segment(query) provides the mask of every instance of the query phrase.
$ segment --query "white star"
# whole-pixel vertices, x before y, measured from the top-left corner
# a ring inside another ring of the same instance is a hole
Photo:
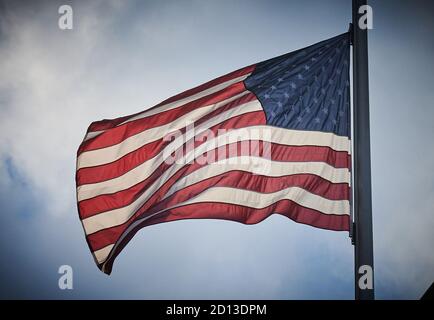
[[[300,79],[303,79],[303,75],[302,74],[298,74],[297,78],[298,76],[298,79],[302,80]]]
[[[298,122],[301,122],[302,121],[302,117],[300,116],[298,116],[297,119]]]
[[[311,110],[310,107],[306,107],[305,111],[306,113],[310,113]]]
[[[282,107],[283,103],[282,105],[282,102],[278,101],[280,102],[277,103],[278,107]]]
[[[310,68],[308,65],[305,65],[304,68],[307,72]]]
[[[284,80],[282,78],[278,78],[278,82],[282,82]]]
[[[265,94],[264,97],[265,99],[269,99],[270,97],[270,95],[269,94]]]
[[[315,123],[320,123],[320,119],[317,117],[314,119]]]
[[[323,108],[322,110],[324,114],[328,114],[328,109],[327,108]]]
[[[271,90],[275,90],[276,88],[276,86],[272,85],[271,88]]]
[[[289,98],[290,96],[286,91],[284,94],[285,98]]]
[[[292,89],[296,89],[297,87],[297,85],[293,82],[291,82],[290,85]]]

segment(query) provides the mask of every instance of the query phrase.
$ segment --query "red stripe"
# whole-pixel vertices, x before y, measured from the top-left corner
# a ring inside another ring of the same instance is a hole
[[[191,89],[183,92],[165,100],[164,101],[149,109],[150,110],[158,107],[162,105],[174,102],[196,94],[200,92],[208,89],[212,87],[231,80],[253,72],[255,65],[250,65],[252,66],[245,67],[215,79]],[[113,119],[106,119],[99,121],[94,122],[88,127],[88,132],[100,131],[110,129],[131,118],[144,112],[142,110],[141,112],[131,115]]]
[[[281,200],[265,208],[261,209],[254,209],[231,204],[213,203],[201,203],[188,205],[169,210],[141,223],[128,233],[125,238],[121,241],[105,264],[105,273],[111,273],[113,263],[116,257],[137,232],[144,227],[150,225],[179,220],[192,219],[220,219],[234,221],[246,224],[255,224],[260,222],[274,213],[280,214],[285,216],[296,222],[305,224],[319,228],[338,231],[349,231],[349,215],[326,215],[314,210],[303,207],[292,201],[288,200]],[[103,265],[99,265],[100,269]]]
[[[118,177],[122,175],[155,156],[163,150],[171,141],[166,141],[162,138],[147,144],[129,153],[117,160],[107,164],[91,167],[82,168],[77,171],[76,178],[77,186],[104,181]],[[224,112],[237,107],[245,103],[255,100],[257,98],[252,94],[247,94],[243,96],[201,118],[195,122],[196,127],[213,117],[218,113]],[[232,129],[228,124],[233,124],[237,128],[242,128],[241,124],[245,124],[243,126],[252,125],[246,120],[250,120],[252,124],[265,124],[265,116],[258,117],[264,120],[259,123],[256,118],[251,115],[243,117],[245,115],[241,115],[231,118],[233,121],[224,121],[220,124],[216,125],[215,128],[219,127],[221,129]],[[184,128],[179,132],[184,133],[186,129]],[[257,112],[263,113],[261,110]]]
[[[103,148],[115,145],[120,143],[126,139],[139,133],[149,129],[167,124],[188,113],[196,109],[218,103],[224,100],[241,93],[246,90],[243,82],[238,82],[220,91],[191,102],[170,110],[164,111],[160,113],[132,121],[126,123],[113,128],[102,133],[93,139],[88,140],[83,142],[79,148],[78,155],[84,152]]]
[[[81,216],[83,219],[90,216],[106,211],[126,206],[136,200],[163,172],[167,170],[170,165],[164,163],[148,178],[132,187],[113,194],[103,195],[93,198],[81,201],[79,204]],[[336,168],[347,168],[347,153],[342,151],[335,151],[327,147],[311,146],[289,146],[277,144],[271,144],[271,159],[274,161],[297,162],[324,162]],[[201,165],[196,162],[180,170],[182,172],[177,174],[168,180],[168,184],[174,183],[180,175],[184,176],[206,165]],[[236,155],[242,155],[242,142],[231,144],[231,146],[237,146]],[[214,155],[222,154],[222,149],[226,149],[226,145],[215,149]],[[213,162],[217,159],[210,159],[209,163]],[[229,151],[225,153],[229,157]],[[262,153],[262,149],[258,151]]]

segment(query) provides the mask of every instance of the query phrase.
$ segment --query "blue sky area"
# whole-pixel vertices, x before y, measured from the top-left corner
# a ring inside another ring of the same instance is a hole
[[[87,246],[76,209],[74,176],[76,151],[91,121],[134,113],[147,108],[170,96],[241,67],[310,45],[346,31],[351,17],[351,0],[259,1],[93,1],[0,1],[0,247],[0,298],[70,299],[107,298],[274,299],[354,299],[353,248],[347,233],[322,230],[295,223],[284,217],[275,215],[260,224],[248,226],[226,221],[211,220],[181,221],[148,227],[140,231],[117,259],[111,277],[101,273],[96,267]],[[374,29],[369,33],[374,238],[375,246],[376,294],[379,299],[417,299],[434,280],[434,143],[434,62],[434,6],[432,1],[370,1],[374,11]],[[74,11],[74,29],[66,31],[58,29],[58,7],[69,3]],[[74,289],[62,291],[58,287],[58,267],[65,264],[71,265],[74,272]]]

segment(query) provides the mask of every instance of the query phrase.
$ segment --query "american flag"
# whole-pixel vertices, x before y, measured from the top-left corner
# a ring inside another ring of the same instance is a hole
[[[224,219],[249,224],[257,223],[274,213],[283,215],[297,222],[332,230],[350,230],[350,119],[349,64],[350,52],[349,33],[344,34],[296,51],[240,69],[172,97],[145,111],[116,119],[92,122],[78,151],[76,178],[78,209],[89,247],[98,266],[104,272],[110,274],[114,260],[137,231],[146,226],[183,219]]]

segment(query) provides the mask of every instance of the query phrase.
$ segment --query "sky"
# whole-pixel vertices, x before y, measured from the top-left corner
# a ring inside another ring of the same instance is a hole
[[[354,251],[347,233],[323,230],[296,223],[283,216],[273,215],[261,223],[249,226],[227,221],[211,220],[191,220],[160,224],[142,229],[117,258],[111,275],[107,276],[98,270],[88,249],[76,208],[75,171],[76,151],[90,122],[106,118],[114,118],[144,110],[173,95],[239,68],[298,49],[345,32],[351,19],[351,0],[267,1],[263,0],[107,1],[0,1],[0,298],[37,299],[354,299]],[[374,29],[369,31],[369,46],[374,252],[376,297],[380,299],[418,299],[434,280],[434,178],[434,105],[434,5],[432,1],[379,0],[370,2],[374,15]],[[58,28],[59,6],[69,3],[73,10],[73,30],[62,30]],[[59,290],[60,265],[70,265],[73,270],[73,290]]]

